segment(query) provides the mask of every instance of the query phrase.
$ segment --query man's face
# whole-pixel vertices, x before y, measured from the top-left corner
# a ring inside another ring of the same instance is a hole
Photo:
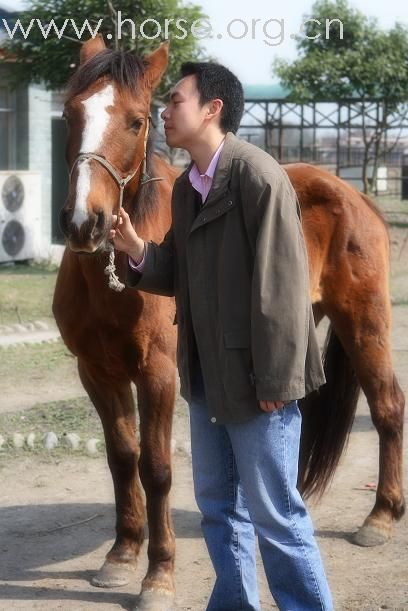
[[[208,104],[200,105],[199,94],[196,84],[196,75],[189,75],[180,80],[171,90],[169,100],[167,105],[161,116],[164,121],[164,125],[167,145],[171,147],[185,148],[189,150],[190,146],[199,140],[203,129],[208,110]]]

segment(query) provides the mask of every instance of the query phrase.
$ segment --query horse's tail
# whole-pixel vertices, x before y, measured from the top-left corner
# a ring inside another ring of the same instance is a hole
[[[306,498],[313,494],[322,495],[333,476],[349,437],[355,414],[360,390],[360,386],[356,375],[346,354],[339,340],[330,325],[326,338],[323,354],[324,369],[327,382],[319,390],[312,393],[303,399],[299,403],[303,418],[298,482],[300,491]]]

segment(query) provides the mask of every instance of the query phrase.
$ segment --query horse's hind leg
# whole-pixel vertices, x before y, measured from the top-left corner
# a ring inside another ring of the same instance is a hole
[[[393,372],[390,339],[391,314],[387,295],[376,294],[376,304],[368,303],[359,308],[360,314],[356,313],[358,308],[348,315],[332,313],[330,317],[336,332],[350,358],[368,402],[372,419],[379,436],[379,477],[374,507],[355,536],[355,542],[360,545],[371,546],[385,543],[392,536],[393,520],[401,519],[405,509],[402,478],[403,446],[403,427],[405,399]],[[358,296],[354,302],[351,294],[350,303],[357,303]]]
[[[109,378],[109,374],[96,369],[83,360],[78,359],[78,368],[81,380],[93,403],[101,419],[104,431],[108,462],[113,481],[116,505],[116,539],[102,567],[92,579],[92,584],[101,587],[115,587],[124,585],[130,581],[136,565],[138,554],[144,538],[144,504],[137,476],[138,445],[135,435],[135,420],[134,403],[129,381],[120,381]]]
[[[382,544],[391,538],[393,529],[393,519],[398,520],[403,516],[405,509],[405,503],[403,493],[403,429],[405,398],[389,362],[388,355],[382,355],[384,360],[377,360],[374,354],[372,359],[368,359],[358,373],[370,408],[372,419],[379,436],[379,477],[375,505],[362,526],[355,536],[355,543],[364,546],[373,546]]]
[[[146,506],[149,529],[148,557],[149,563],[148,570],[142,584],[142,588],[136,609],[146,611],[166,611],[172,608],[175,590],[173,579],[175,544],[168,497],[171,484],[171,431],[175,392],[176,373],[174,362],[171,358],[153,346],[144,362],[137,380],[138,409],[140,416],[140,449],[139,470],[140,478],[146,494]]]

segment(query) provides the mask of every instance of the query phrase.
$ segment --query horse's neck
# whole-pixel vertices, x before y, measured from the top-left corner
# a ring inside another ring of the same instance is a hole
[[[130,215],[134,220],[135,229],[140,236],[146,239],[160,242],[171,225],[171,197],[174,181],[180,173],[179,169],[172,166],[160,157],[154,154],[153,165],[155,178],[161,177],[163,180],[148,183],[139,187],[142,191],[136,193],[126,207]]]

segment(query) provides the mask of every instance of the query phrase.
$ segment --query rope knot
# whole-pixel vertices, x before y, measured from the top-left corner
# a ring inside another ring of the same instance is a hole
[[[116,273],[115,258],[115,251],[113,246],[110,242],[107,245],[107,250],[109,253],[109,261],[104,270],[104,274],[108,276],[108,280],[109,288],[117,292],[122,292],[126,286],[119,279]]]

